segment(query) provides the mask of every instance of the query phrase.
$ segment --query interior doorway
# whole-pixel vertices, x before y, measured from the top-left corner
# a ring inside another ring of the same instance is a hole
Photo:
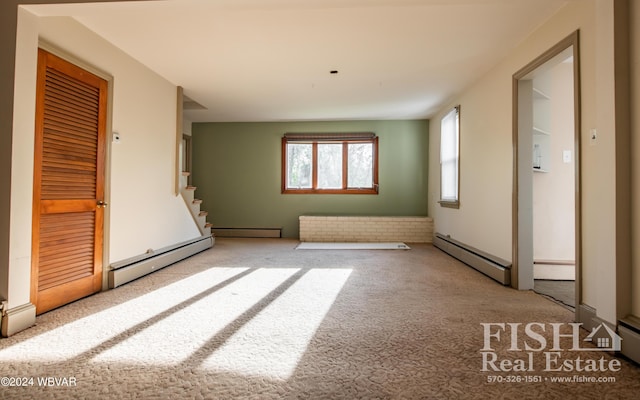
[[[523,290],[534,289],[570,307],[575,307],[580,297],[580,145],[579,62],[577,31],[519,71],[513,76],[514,104],[514,179],[513,258],[512,281],[514,287]]]

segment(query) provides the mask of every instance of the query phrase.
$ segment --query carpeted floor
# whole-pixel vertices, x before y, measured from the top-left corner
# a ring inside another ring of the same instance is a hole
[[[408,251],[360,250],[294,250],[298,242],[284,239],[218,239],[215,248],[114,290],[104,292],[37,317],[37,326],[0,341],[0,399],[461,399],[574,399],[632,399],[640,392],[640,367],[621,359],[618,372],[545,372],[542,351],[551,347],[552,335],[548,329],[539,335],[550,343],[544,348],[537,341],[520,337],[517,344],[508,345],[509,331],[496,340],[497,325],[492,325],[489,345],[503,365],[514,364],[531,352],[532,362],[524,372],[483,372],[484,323],[571,323],[572,312],[531,291],[521,292],[502,286],[427,244],[412,244]],[[583,360],[601,360],[607,365],[614,358],[607,352],[585,351],[578,354]],[[558,356],[570,360],[577,358],[563,340]],[[584,383],[585,378],[614,378],[614,383]],[[582,381],[565,383],[551,381],[559,377]],[[525,353],[522,339],[535,348]]]
[[[408,250],[411,248],[404,243],[400,242],[379,243],[363,242],[302,242],[296,246],[296,250]]]

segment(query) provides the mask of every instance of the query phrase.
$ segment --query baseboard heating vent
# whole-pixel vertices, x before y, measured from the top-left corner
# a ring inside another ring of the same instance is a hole
[[[489,254],[455,240],[448,236],[436,233],[433,240],[434,245],[443,251],[504,285],[510,285],[511,281],[511,263],[505,260]]]
[[[640,318],[633,316],[627,316],[619,321],[618,330],[618,335],[622,338],[621,349],[622,354],[639,364],[640,364]]]
[[[215,239],[211,236],[202,236],[195,239],[153,251],[152,250],[142,255],[131,258],[112,264],[111,269],[108,274],[109,288],[115,288],[124,284],[161,269],[212,247]]]
[[[217,228],[212,228],[212,232],[215,236],[220,237],[252,238],[281,238],[281,228]]]

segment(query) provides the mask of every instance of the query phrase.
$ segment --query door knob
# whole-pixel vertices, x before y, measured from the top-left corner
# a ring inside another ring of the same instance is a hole
[[[97,208],[106,208],[107,205],[109,205],[105,202],[101,200],[97,202]]]

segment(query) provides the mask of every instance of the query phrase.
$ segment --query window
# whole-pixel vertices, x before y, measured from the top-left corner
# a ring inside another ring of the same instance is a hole
[[[440,163],[441,179],[441,192],[440,205],[446,207],[459,208],[459,114],[460,108],[457,106],[444,116],[441,121]]]
[[[286,133],[282,141],[282,193],[351,194],[378,194],[378,176],[377,169],[378,141],[376,136],[371,133],[315,134],[306,134]]]

